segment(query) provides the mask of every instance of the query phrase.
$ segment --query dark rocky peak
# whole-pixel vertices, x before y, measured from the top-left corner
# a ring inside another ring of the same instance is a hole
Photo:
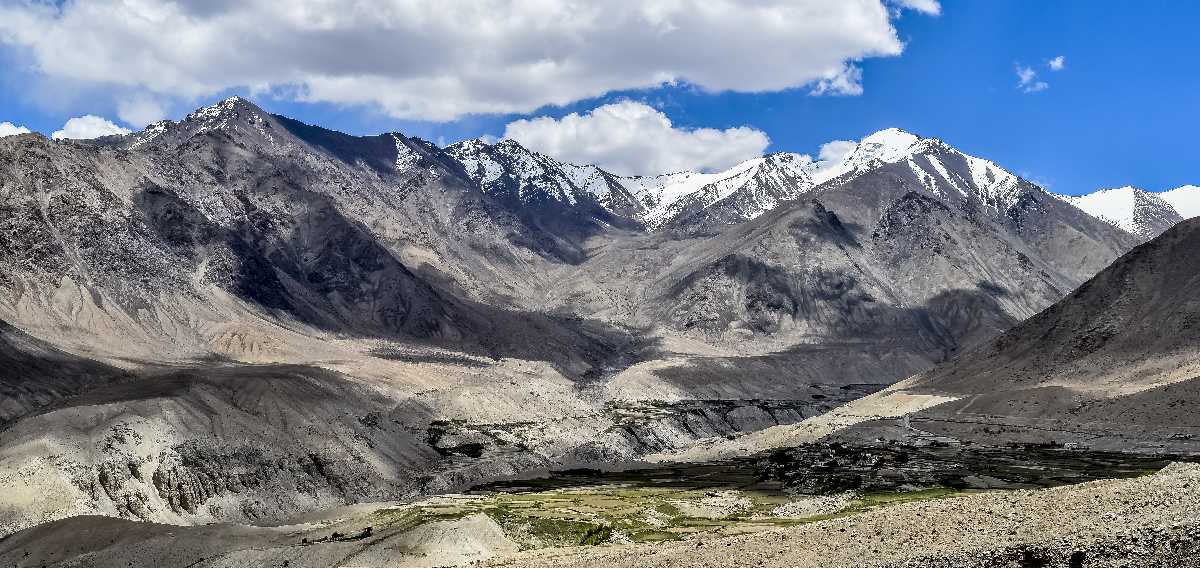
[[[434,173],[435,177],[454,176],[466,180],[457,163],[447,157],[436,146],[425,141],[408,138],[398,133],[387,133],[371,136],[356,136],[309,124],[285,116],[268,113],[247,99],[235,96],[192,112],[179,122],[166,120],[151,124],[143,131],[118,138],[124,147],[131,150],[172,151],[184,145],[206,140],[222,145],[230,142],[244,148],[273,155],[311,152],[324,154],[353,167],[369,169],[382,176]]]
[[[275,126],[273,116],[267,113],[253,103],[243,98],[234,96],[213,105],[201,108],[190,114],[178,124],[179,128],[193,137],[208,132],[219,131],[230,135],[245,134],[256,134],[269,138]]]
[[[221,122],[241,119],[252,123],[266,118],[268,114],[256,105],[248,100],[238,96],[233,96],[213,105],[201,108],[188,115],[183,122],[200,122],[211,125]]]
[[[266,112],[253,103],[243,98],[235,96],[193,112],[178,122],[165,120],[153,123],[141,131],[119,138],[127,149],[167,149],[176,148],[200,136],[222,136],[250,146],[262,146],[285,147],[289,142],[286,131],[278,127],[277,117]]]
[[[452,162],[448,161],[435,146],[426,142],[408,138],[399,133],[387,133],[371,136],[356,136],[308,124],[281,115],[272,115],[273,119],[289,134],[308,147],[329,155],[351,166],[366,166],[381,175],[406,174],[421,172],[436,171],[441,175],[448,168],[453,169]]]

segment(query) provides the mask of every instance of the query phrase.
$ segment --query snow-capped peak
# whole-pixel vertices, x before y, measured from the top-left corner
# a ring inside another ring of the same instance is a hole
[[[613,175],[597,167],[567,164],[528,149],[509,139],[490,144],[479,139],[460,142],[445,150],[462,164],[472,178],[490,193],[515,192],[522,202],[547,196],[572,205],[581,195],[590,195],[603,204],[616,192],[624,195],[618,201],[623,214],[632,214],[651,229],[662,227],[683,215],[720,205],[723,209],[713,217],[728,222],[750,219],[833,180],[845,181],[886,164],[906,164],[931,193],[946,195],[946,191],[976,196],[987,206],[1001,212],[1013,203],[1020,190],[1019,178],[991,162],[961,153],[939,140],[921,137],[897,128],[888,128],[866,136],[841,158],[814,161],[809,155],[783,152],[745,160],[724,171],[709,173],[683,171],[651,177]]]
[[[131,137],[131,141],[128,148],[134,149],[152,141],[167,132],[175,123],[169,120],[161,120],[148,125],[140,132],[134,133]]]
[[[187,116],[185,121],[209,121],[236,116],[240,113],[248,111],[252,114],[257,114],[258,110],[252,103],[238,96],[233,96],[212,105],[200,108]]]
[[[453,144],[445,149],[446,153],[461,163],[470,177],[488,193],[514,197],[524,203],[541,202],[548,199],[570,206],[576,205],[581,200],[597,202],[609,210],[628,214],[641,208],[615,176],[593,165],[578,165],[566,163],[527,148],[515,140],[505,139],[492,144],[480,139],[472,139]]]
[[[272,125],[273,118],[250,101],[238,96],[233,96],[214,104],[197,109],[178,122],[163,120],[151,124],[141,131],[127,136],[124,140],[128,149],[135,149],[163,144],[169,145],[177,145],[198,135],[212,131],[221,131],[231,135],[238,133],[248,134],[268,146],[277,147],[284,143],[276,136],[281,132]]]
[[[857,142],[854,147],[839,160],[818,162],[820,173],[815,181],[821,183],[850,174],[867,170],[881,164],[901,161],[917,151],[921,142],[925,139],[897,128],[888,128],[866,136]]]
[[[990,161],[966,154],[938,139],[922,137],[897,128],[887,128],[864,137],[850,150],[840,162],[820,162],[813,178],[818,185],[837,179],[844,181],[887,164],[901,164],[906,166],[926,190],[935,195],[945,196],[951,193],[978,198],[986,206],[996,211],[1004,211],[1013,204],[1022,190],[1019,177]]]
[[[860,140],[857,146],[846,158],[847,163],[854,166],[864,165],[873,160],[890,163],[901,160],[912,153],[913,146],[920,142],[922,138],[897,128],[888,128],[869,135]]]
[[[1172,205],[1182,218],[1187,219],[1200,217],[1200,186],[1192,185],[1186,185],[1158,194],[1163,200]]]
[[[1119,188],[1105,189],[1081,196],[1058,196],[1091,215],[1135,235],[1148,239],[1156,236],[1182,219],[1180,215],[1173,206],[1159,195],[1133,186],[1124,186]]]

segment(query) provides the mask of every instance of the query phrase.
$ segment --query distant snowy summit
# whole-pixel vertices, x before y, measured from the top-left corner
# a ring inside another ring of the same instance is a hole
[[[1192,185],[1186,185],[1158,194],[1161,198],[1173,206],[1180,215],[1185,219],[1200,217],[1200,186]]]
[[[1058,196],[1090,215],[1147,240],[1160,234],[1182,220],[1200,216],[1200,187],[1189,185],[1168,191],[1157,193],[1130,186],[1101,190],[1081,196]]]
[[[652,231],[680,226],[693,219],[729,224],[751,220],[783,204],[890,164],[909,170],[919,182],[921,191],[939,198],[971,198],[995,213],[1002,213],[1017,204],[1024,191],[1044,191],[991,161],[964,153],[936,138],[926,138],[892,127],[862,138],[840,160],[815,160],[804,154],[781,152],[747,160],[725,170],[711,173],[688,171],[651,176],[619,176],[594,165],[575,165],[535,152],[510,139],[490,144],[480,140],[463,141],[446,149],[487,192],[519,197],[523,201],[554,201],[570,207],[582,201],[596,202],[614,214],[633,219]],[[1159,194],[1131,187],[1104,190],[1082,196],[1055,195],[1086,213],[1142,239],[1153,238],[1183,219],[1200,216],[1200,187],[1188,185]]]
[[[653,176],[618,176],[593,165],[572,165],[528,149],[510,139],[491,144],[478,140],[468,140],[448,147],[445,151],[462,163],[466,171],[485,191],[529,202],[553,201],[569,207],[583,201],[599,202],[613,213],[635,219],[651,231],[667,228],[699,215],[727,224],[753,219],[789,200],[793,200],[832,183],[842,183],[887,164],[898,164],[911,170],[927,191],[938,194],[953,193],[978,197],[984,204],[1000,211],[1016,202],[1020,178],[987,160],[968,155],[936,139],[924,138],[892,127],[872,134],[857,142],[840,160],[813,160],[809,155],[781,152],[744,161],[726,170],[712,173],[686,171]]]

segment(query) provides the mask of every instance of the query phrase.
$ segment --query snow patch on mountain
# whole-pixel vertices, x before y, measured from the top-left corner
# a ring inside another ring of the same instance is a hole
[[[1200,186],[1192,185],[1186,185],[1175,189],[1164,192],[1159,195],[1163,200],[1172,205],[1179,215],[1185,219],[1200,217]]]
[[[391,134],[395,142],[397,155],[395,161],[395,166],[398,172],[404,172],[416,167],[419,164],[421,157],[417,152],[408,147],[399,135]]]
[[[922,140],[920,137],[897,128],[888,128],[872,134],[862,139],[856,148],[847,156],[842,167],[846,169],[855,169],[865,167],[869,167],[872,162],[893,163],[910,157],[915,151],[914,147]]]
[[[574,206],[586,201],[598,203],[611,212],[636,218],[643,207],[631,194],[620,178],[594,165],[578,165],[566,163],[527,148],[513,140],[503,140],[491,145],[477,138],[457,143],[446,148],[446,153],[462,164],[469,177],[486,192],[495,195],[513,195],[523,203],[555,201],[567,206]]]
[[[143,131],[132,134],[132,140],[128,147],[131,149],[135,149],[158,138],[176,124],[169,120],[163,120],[148,125]]]
[[[1106,189],[1080,196],[1058,196],[1090,215],[1147,240],[1156,236],[1183,219],[1172,204],[1159,195],[1131,186],[1125,186],[1120,188]]]
[[[286,146],[286,141],[277,137],[270,124],[270,116],[249,101],[237,96],[233,96],[212,105],[200,108],[188,115],[181,121],[162,120],[148,125],[144,130],[130,134],[122,138],[123,147],[131,150],[152,144],[178,145],[193,137],[209,132],[223,131],[231,135],[240,132],[251,134],[263,144],[270,147],[281,148]]]
[[[261,119],[257,115],[257,108],[241,97],[233,96],[213,105],[199,109],[186,117],[182,124],[189,125],[194,125],[192,133],[196,135],[207,131],[225,129],[229,128],[233,122],[240,117],[244,117],[249,123],[258,125],[262,133]]]
[[[943,198],[950,189],[962,196],[976,196],[988,207],[998,212],[1005,211],[1015,203],[1022,190],[1019,177],[988,160],[966,154],[937,139],[921,137],[896,128],[889,128],[867,136],[839,163],[829,164],[820,169],[814,179],[819,185],[835,179],[843,181],[886,164],[904,163],[930,193]]]

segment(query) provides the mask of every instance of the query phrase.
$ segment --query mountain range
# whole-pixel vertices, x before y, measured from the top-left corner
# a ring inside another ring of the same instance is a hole
[[[522,146],[511,138],[491,144],[475,138],[446,147],[446,152],[463,164],[470,178],[492,195],[528,205],[551,202],[570,207],[601,209],[611,216],[636,221],[651,232],[685,227],[701,219],[713,223],[734,224],[753,219],[821,185],[855,175],[882,163],[906,162],[919,177],[940,181],[954,190],[966,179],[949,176],[940,162],[919,163],[910,158],[938,140],[924,139],[898,129],[886,129],[865,137],[842,159],[835,161],[814,161],[808,155],[782,152],[747,160],[726,170],[708,173],[686,171],[649,177],[615,175],[596,166],[565,163]],[[1183,186],[1160,194],[1128,186],[1077,196],[1058,196],[1093,216],[1147,240],[1159,234],[1182,219],[1200,216],[1200,186]],[[950,149],[964,158],[968,169],[960,174],[971,176],[970,185],[986,188],[1014,182],[1016,176],[991,162]]]
[[[807,420],[972,351],[1065,297],[1174,218],[1145,211],[1132,225],[1051,193],[987,160],[966,154],[941,141],[891,129],[868,136],[836,164],[788,153],[763,156],[719,173],[678,173],[650,178],[616,176],[597,167],[566,164],[511,142],[465,141],[445,148],[395,132],[360,138],[267,113],[246,99],[234,98],[135,133],[86,141],[52,141],[34,133],[0,138],[0,360],[9,371],[0,373],[0,483],[12,497],[0,503],[0,534],[72,515],[99,514],[183,524],[217,521],[266,522],[325,507],[461,489],[484,480],[541,469],[626,462],[688,448],[698,439],[726,437]]]

